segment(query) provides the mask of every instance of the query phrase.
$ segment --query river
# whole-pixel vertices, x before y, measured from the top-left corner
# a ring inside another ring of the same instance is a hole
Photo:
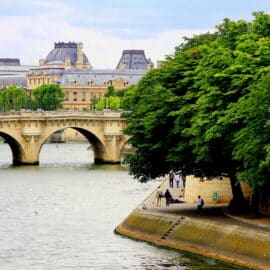
[[[11,165],[12,160],[10,147],[6,144],[0,142],[0,270],[65,270],[74,269],[79,270],[100,269],[105,270],[138,269],[170,269],[232,269],[232,267],[223,265],[211,260],[204,259],[167,249],[159,248],[140,241],[136,241],[114,234],[114,229],[157,186],[159,182],[153,181],[146,183],[140,183],[132,178],[128,173],[127,169],[117,165],[93,165],[93,153],[87,149],[88,144],[45,144],[40,154],[40,166],[23,166],[15,167]]]

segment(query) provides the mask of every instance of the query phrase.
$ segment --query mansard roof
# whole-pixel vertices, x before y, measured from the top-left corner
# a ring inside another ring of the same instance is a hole
[[[0,66],[20,66],[20,59],[18,58],[0,58]]]
[[[153,66],[153,64],[150,59],[146,59],[145,53],[144,50],[123,50],[121,58],[116,68],[117,69],[137,70],[146,70],[148,69],[148,65]]]
[[[60,85],[69,85],[75,82],[75,80],[78,85],[89,85],[91,82],[96,85],[105,85],[103,84],[109,81],[112,81],[118,78],[122,78],[126,83],[127,81],[130,85],[134,85],[137,84],[140,79],[145,75],[146,71],[147,70],[123,70],[101,69],[93,69],[91,70],[72,70],[65,72],[59,81]]]
[[[28,87],[27,86],[27,79],[25,75],[12,75],[10,76],[0,76],[0,89],[3,89],[7,87],[12,85],[24,88]]]
[[[33,74],[37,75],[46,74],[50,75],[53,74],[60,74],[60,75],[64,73],[65,72],[65,68],[63,67],[61,67],[56,64],[55,65],[51,65],[48,67],[35,67],[30,69],[28,75],[33,75]]]
[[[28,73],[30,69],[34,68],[34,66],[23,65],[17,66],[13,66],[9,65],[1,66],[0,64],[0,77],[2,76],[17,75],[22,74],[26,74]]]
[[[53,62],[65,62],[66,57],[67,58],[70,58],[70,61],[71,65],[75,65],[77,61],[77,48],[78,44],[74,42],[69,42],[67,43],[63,42],[59,42],[54,44],[54,49],[50,51],[45,60],[45,64],[49,64]],[[83,52],[83,64],[89,64],[89,61],[85,54]]]

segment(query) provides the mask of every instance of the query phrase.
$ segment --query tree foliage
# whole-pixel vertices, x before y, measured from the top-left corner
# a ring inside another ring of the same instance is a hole
[[[63,103],[65,94],[59,84],[43,84],[33,90],[34,103],[36,107],[36,108],[45,110],[49,111],[50,110],[56,110],[60,108],[62,108]]]
[[[124,90],[117,90],[113,87],[115,86],[109,86],[107,91],[104,96],[100,98],[95,106],[96,109],[99,110],[108,109],[117,110],[122,108],[122,99],[124,94]]]
[[[108,97],[104,97],[100,98],[97,104],[96,105],[96,109],[98,110],[109,109],[114,110],[118,110],[121,106],[120,102],[121,102],[119,97],[114,96],[110,96]]]
[[[129,158],[132,173],[137,177],[141,175],[148,175],[154,177],[164,174],[171,168],[182,170],[186,173],[214,176],[226,175],[230,176],[234,198],[239,202],[243,198],[238,180],[247,181],[255,189],[269,184],[270,138],[269,134],[270,70],[270,56],[269,47],[270,43],[269,28],[270,15],[260,12],[255,12],[253,21],[249,22],[242,20],[234,22],[229,19],[224,19],[223,23],[217,26],[215,33],[208,33],[185,39],[185,43],[179,45],[173,55],[168,57],[161,67],[154,70],[150,70],[137,86],[128,90],[124,96],[133,112],[128,117],[129,122],[126,132],[131,136],[130,142],[136,150],[136,154]]]
[[[31,105],[31,101],[26,92],[25,89],[14,86],[9,86],[9,87],[0,92],[0,110],[4,111],[15,110],[27,109],[32,106]]]

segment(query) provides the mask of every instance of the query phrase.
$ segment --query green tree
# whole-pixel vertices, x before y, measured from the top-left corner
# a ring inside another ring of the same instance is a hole
[[[259,191],[265,187],[269,187],[270,171],[269,147],[270,145],[270,127],[269,123],[270,103],[270,73],[257,81],[255,81],[249,88],[249,92],[240,98],[238,102],[230,105],[227,113],[224,117],[224,122],[228,125],[242,126],[235,133],[232,141],[233,145],[233,159],[238,161],[242,165],[238,167],[237,175],[239,180],[249,183],[254,192],[253,202],[255,214],[258,210]]]
[[[124,91],[126,90],[115,90],[114,86],[110,86],[109,85],[108,90],[105,94],[104,97],[100,98],[95,107],[96,107],[97,110],[102,110],[107,108],[108,109],[117,110],[122,108],[122,100],[124,95]]]
[[[121,101],[122,108],[127,111],[128,111],[132,110],[133,104],[133,99],[136,92],[136,87],[138,86],[135,85],[131,86],[124,91],[126,92],[122,91],[123,95]]]
[[[107,91],[104,96],[106,97],[115,96],[116,96],[116,91],[114,87],[115,86],[109,86]]]
[[[0,106],[1,110],[6,111],[11,110],[15,110],[28,109],[29,107],[29,98],[25,89],[14,86],[10,86],[4,90],[0,92]]]
[[[126,132],[131,136],[130,142],[136,150],[136,154],[129,158],[132,173],[137,177],[144,175],[152,177],[166,173],[170,167],[183,170],[187,173],[198,174],[210,177],[211,176],[230,175],[233,197],[232,206],[241,208],[244,204],[242,191],[238,180],[245,180],[241,172],[247,163],[244,158],[248,158],[247,148],[236,148],[240,145],[237,139],[246,127],[244,121],[236,123],[228,121],[227,116],[231,114],[232,107],[240,105],[243,97],[247,98],[255,81],[260,81],[269,71],[270,62],[269,53],[269,37],[267,33],[268,21],[270,16],[263,13],[254,13],[254,20],[249,23],[242,21],[235,22],[225,19],[221,25],[217,26],[216,33],[197,36],[187,40],[187,44],[181,44],[176,50],[175,55],[169,56],[161,68],[148,72],[137,86],[127,91],[126,96],[133,113],[127,115],[129,122]],[[261,179],[253,177],[252,184],[253,189],[260,186]],[[270,147],[266,145],[264,149],[266,154]],[[270,156],[266,155],[264,162],[268,162]],[[253,142],[254,152],[258,150]],[[235,155],[241,150],[242,155]]]
[[[169,134],[172,127],[172,122],[169,115],[172,95],[161,83],[160,80],[162,71],[159,68],[148,72],[146,76],[140,81],[136,88],[131,87],[125,95],[124,100],[128,95],[130,109],[132,110],[132,113],[128,115],[129,124],[126,131],[130,136],[131,134],[130,142],[137,150],[135,155],[128,156],[128,161],[131,165],[130,169],[134,176],[138,178],[142,175],[152,177],[154,177],[164,173],[165,168],[169,168],[170,164],[166,160]]]
[[[96,105],[96,109],[99,110],[107,109],[118,110],[120,107],[120,103],[121,101],[119,97],[115,96],[111,96],[107,97],[101,97]]]
[[[34,103],[36,107],[45,110],[56,110],[60,108],[62,108],[62,102],[63,104],[65,94],[60,85],[56,84],[44,84],[34,89],[33,93],[34,99]]]

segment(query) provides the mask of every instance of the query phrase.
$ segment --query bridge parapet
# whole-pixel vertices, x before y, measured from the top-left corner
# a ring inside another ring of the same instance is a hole
[[[29,110],[23,110],[19,111],[16,111],[0,112],[0,116],[4,116],[7,117],[11,116],[12,117],[16,116],[21,117],[21,116],[25,117],[42,116],[67,116],[71,115],[84,116],[107,117],[119,117],[122,115],[123,111],[112,111],[108,110],[100,111],[73,111],[49,111],[39,110],[35,111]]]

